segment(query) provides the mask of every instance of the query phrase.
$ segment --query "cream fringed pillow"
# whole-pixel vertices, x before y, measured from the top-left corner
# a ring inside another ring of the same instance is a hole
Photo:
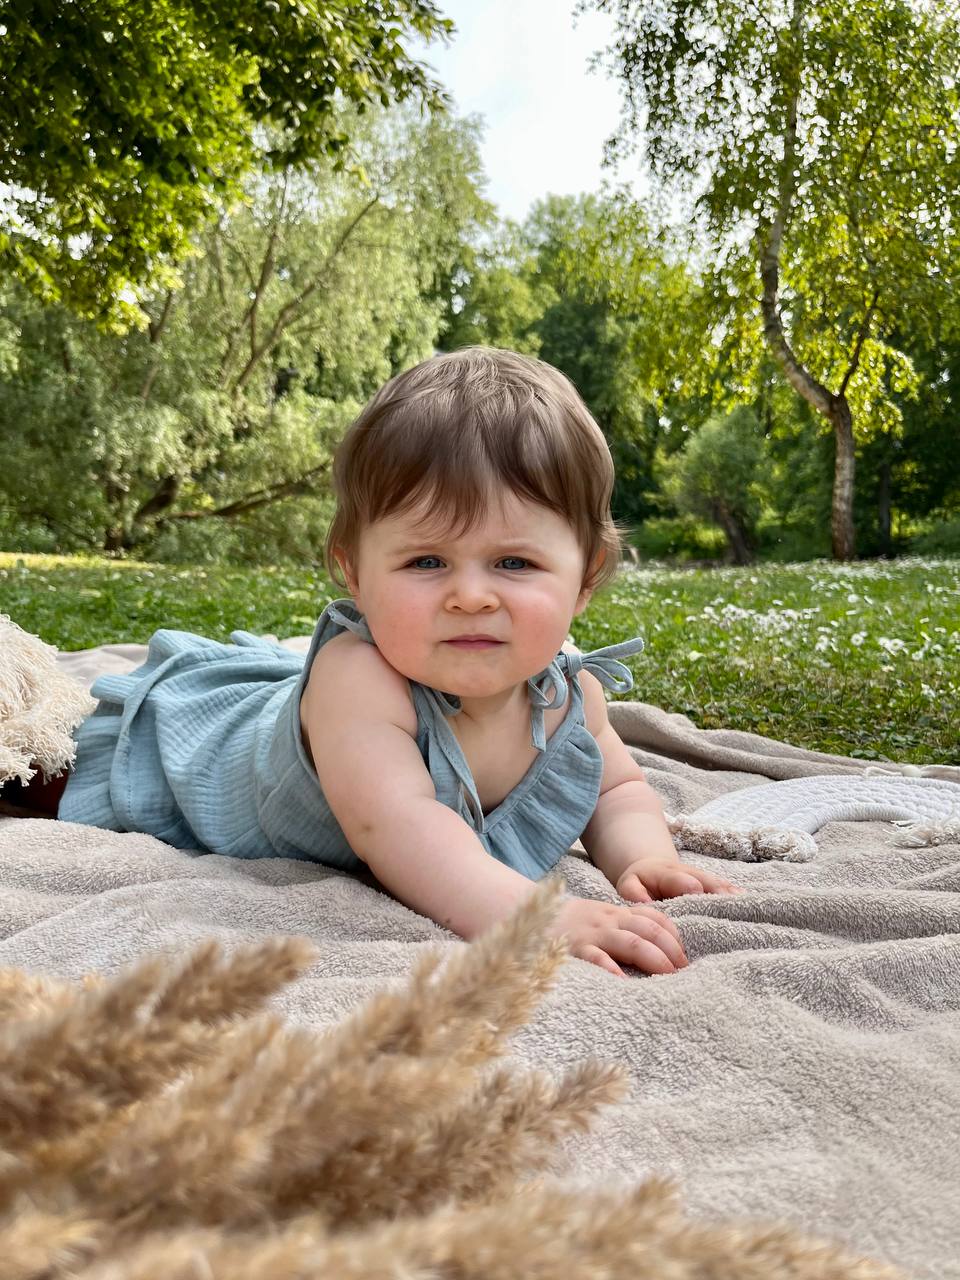
[[[0,613],[0,785],[14,778],[25,783],[39,770],[47,777],[55,776],[74,762],[76,747],[71,733],[93,710],[97,703],[79,683],[59,670],[55,661],[56,649],[21,628]]]
[[[34,1280],[531,1280],[540,1278],[639,1280],[905,1280],[900,1273],[774,1224],[697,1221],[683,1214],[678,1196],[658,1177],[632,1187],[595,1175],[587,1187],[546,1175],[557,1143],[588,1129],[599,1111],[624,1096],[626,1069],[594,1061],[580,1062],[558,1077],[507,1060],[511,1037],[528,1022],[564,963],[565,945],[546,936],[561,897],[559,881],[539,887],[513,917],[464,948],[425,952],[404,984],[384,988],[332,1028],[288,1025],[267,1000],[319,959],[306,939],[273,937],[225,951],[212,940],[181,956],[146,957],[124,972],[80,985],[0,968],[0,1253],[3,1277]]]

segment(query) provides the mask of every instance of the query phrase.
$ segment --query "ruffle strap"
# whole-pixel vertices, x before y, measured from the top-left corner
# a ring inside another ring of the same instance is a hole
[[[532,744],[538,751],[545,751],[546,745],[544,711],[548,709],[557,709],[565,704],[567,696],[567,687],[566,678],[558,659],[554,659],[547,668],[527,681],[528,696],[531,707],[531,734]],[[552,689],[548,696],[548,688]]]

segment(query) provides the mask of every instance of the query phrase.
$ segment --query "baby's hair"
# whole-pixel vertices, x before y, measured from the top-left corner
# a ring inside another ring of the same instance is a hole
[[[615,471],[606,439],[570,380],[546,362],[507,350],[474,346],[435,356],[391,378],[369,401],[340,442],[332,466],[337,509],[326,540],[325,563],[332,580],[344,588],[334,550],[355,563],[361,529],[380,519],[408,512],[424,501],[447,536],[461,536],[478,524],[496,493],[506,490],[563,516],[573,528],[586,558],[585,586],[595,590],[613,579],[620,563],[621,535],[609,511]]]

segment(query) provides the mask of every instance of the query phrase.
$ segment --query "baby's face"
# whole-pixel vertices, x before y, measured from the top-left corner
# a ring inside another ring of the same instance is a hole
[[[377,646],[390,665],[409,679],[466,698],[493,697],[525,681],[551,663],[567,636],[571,619],[585,608],[591,593],[583,590],[584,556],[573,530],[560,515],[510,494],[494,505],[479,526],[459,538],[430,536],[427,509],[378,521],[362,532],[356,565],[343,567],[357,607],[364,613]],[[468,647],[450,642],[460,636],[490,636],[500,643],[486,647]]]

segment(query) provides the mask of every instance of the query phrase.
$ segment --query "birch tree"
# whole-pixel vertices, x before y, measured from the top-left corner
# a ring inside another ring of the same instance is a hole
[[[856,552],[853,506],[857,444],[878,431],[897,433],[902,419],[897,400],[917,388],[917,373],[897,335],[926,329],[956,290],[960,253],[960,21],[954,0],[694,0],[582,0],[578,9],[611,13],[617,22],[614,40],[601,58],[623,84],[624,112],[616,134],[607,145],[611,163],[640,150],[670,198],[689,197],[689,228],[708,264],[705,272],[717,331],[738,333],[743,362],[756,361],[755,345],[764,342],[786,380],[832,430],[836,448],[830,536],[835,558],[850,559]]]

